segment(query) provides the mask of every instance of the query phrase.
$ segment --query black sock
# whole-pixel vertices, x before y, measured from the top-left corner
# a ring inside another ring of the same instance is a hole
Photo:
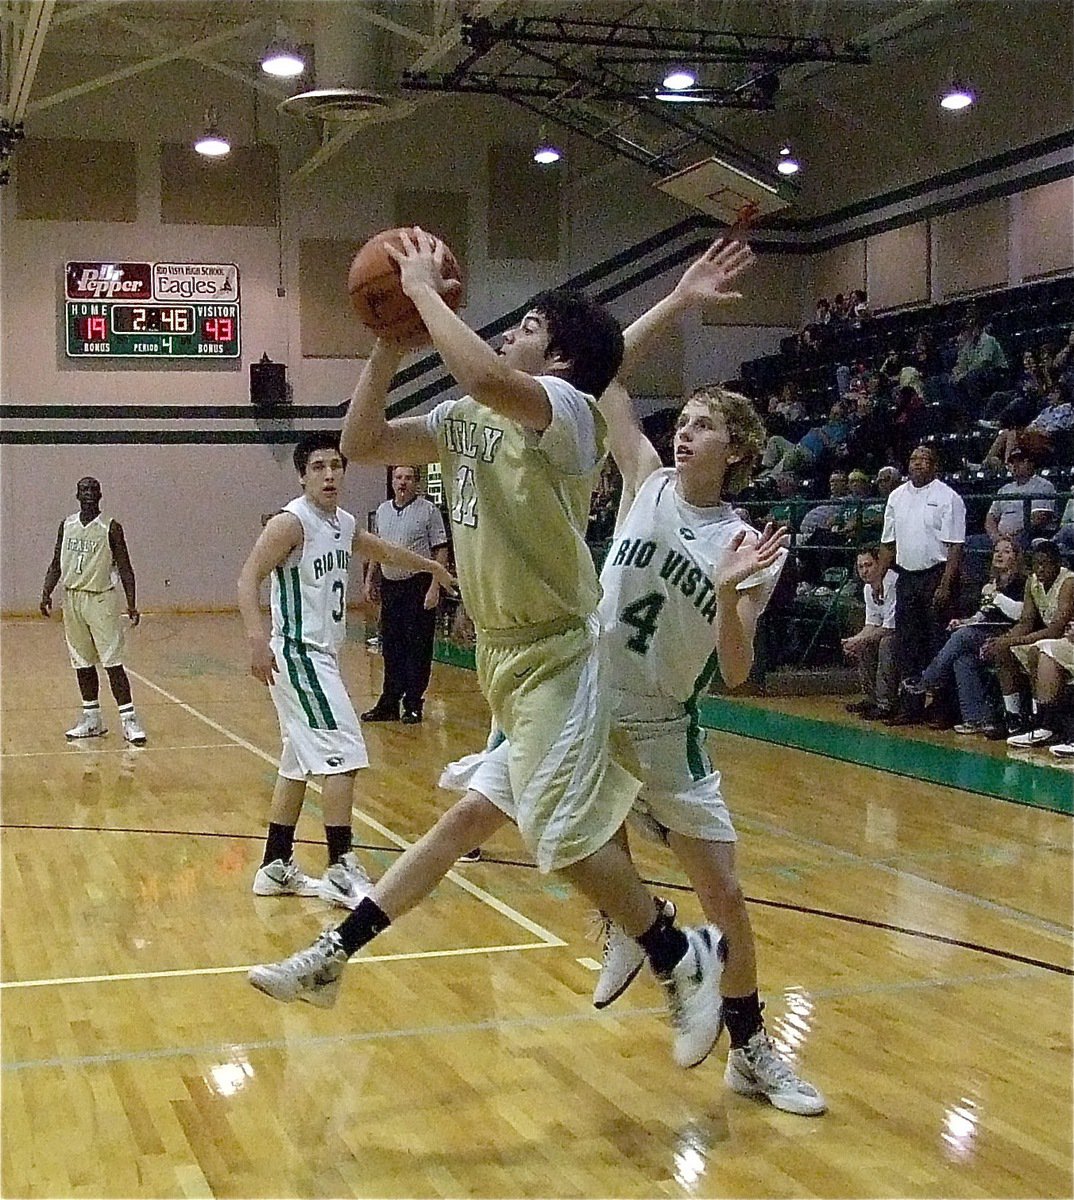
[[[655,920],[648,930],[636,939],[643,949],[655,974],[663,979],[671,975],[673,967],[685,956],[689,944],[685,934],[674,925],[662,912]]]
[[[1061,705],[1057,702],[1038,702],[1036,718],[1033,723],[1034,728],[1044,728],[1055,732],[1059,727],[1060,721]]]
[[[731,1049],[743,1048],[755,1033],[763,1028],[762,1007],[756,990],[749,995],[738,997],[723,997],[723,1015],[730,1037]]]
[[[288,861],[292,858],[294,844],[295,826],[274,823],[270,822],[262,866],[277,860]]]
[[[364,897],[351,913],[336,929],[340,937],[343,948],[349,957],[367,944],[391,924],[390,917],[369,897]]]
[[[325,825],[325,833],[328,853],[329,865],[337,863],[352,847],[352,826],[331,826]]]

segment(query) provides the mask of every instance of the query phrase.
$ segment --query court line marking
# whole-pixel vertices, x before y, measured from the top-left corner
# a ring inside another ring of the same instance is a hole
[[[283,1037],[241,1042],[229,1041],[208,1045],[108,1052],[99,1054],[5,1061],[0,1064],[0,1071],[18,1072],[33,1069],[78,1069],[132,1062],[160,1061],[185,1057],[211,1057],[219,1061],[233,1061],[252,1052],[281,1050],[291,1053],[308,1049],[340,1047],[410,1038],[424,1038],[526,1029],[539,1029],[572,1024],[645,1019],[666,1014],[663,1006],[597,1010],[589,1007],[581,1011],[529,1017],[487,1018],[479,1021],[342,1033]],[[978,985],[1008,985],[1033,979],[1035,972],[1016,971],[907,981],[873,982],[852,987],[824,988],[807,991],[811,999],[839,1000],[862,995],[873,995]]]
[[[1017,923],[1022,922],[1044,932],[1069,939],[1071,930],[1037,915],[963,891],[916,873],[895,866],[883,860],[873,859],[822,840],[808,837],[793,830],[754,816],[741,816],[740,828],[752,825],[766,833],[791,839],[802,844],[825,850],[859,865],[871,867],[881,872],[913,881],[945,895],[984,909],[1004,915]],[[826,864],[819,864],[815,869],[822,870]]]
[[[226,975],[247,972],[254,964],[248,965],[177,969],[147,972],[133,972],[80,977],[46,978],[31,980],[0,981],[0,990],[155,979]],[[352,960],[355,965],[455,957],[551,948],[547,943],[509,944],[363,956]]]
[[[566,941],[528,918],[483,889],[476,886],[455,871],[448,871],[445,878],[507,919],[539,938],[544,945],[561,947],[567,945]],[[144,685],[155,691],[236,744],[246,749],[276,769],[279,765],[279,760],[201,712],[157,684],[127,667],[128,673]],[[394,845],[404,850],[413,844],[358,808],[353,806],[352,814]],[[322,788],[311,780],[308,786],[319,794]]]
[[[19,758],[40,757],[61,758],[66,757],[74,761],[81,759],[88,760],[99,755],[142,755],[147,753],[213,749],[240,749],[241,747],[231,742],[171,746],[159,745],[149,745],[137,747],[127,746],[115,749],[99,749],[88,746],[78,749],[70,749],[63,753],[56,751],[18,752],[1,752],[0,758]]]

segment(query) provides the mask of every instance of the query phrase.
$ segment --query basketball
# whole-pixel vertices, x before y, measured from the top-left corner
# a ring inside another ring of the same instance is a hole
[[[404,346],[416,346],[428,341],[428,333],[417,309],[402,290],[398,265],[387,252],[386,245],[401,247],[401,233],[410,230],[390,229],[379,233],[370,238],[357,253],[349,269],[347,286],[353,308],[362,324],[379,336]],[[463,279],[460,265],[451,250],[445,247],[443,275],[446,280],[455,280],[459,284],[442,295],[454,311],[460,306],[463,295]]]

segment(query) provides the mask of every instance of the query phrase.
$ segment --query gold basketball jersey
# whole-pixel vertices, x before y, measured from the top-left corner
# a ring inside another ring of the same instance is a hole
[[[79,514],[75,513],[64,521],[60,560],[61,581],[65,589],[92,592],[103,592],[112,588],[114,562],[109,541],[110,517],[100,514],[87,525],[82,525]]]

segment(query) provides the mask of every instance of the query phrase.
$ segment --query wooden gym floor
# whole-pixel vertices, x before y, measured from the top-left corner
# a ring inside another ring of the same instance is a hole
[[[316,900],[253,898],[249,885],[259,859],[279,737],[269,697],[247,674],[238,618],[148,616],[133,634],[128,662],[149,745],[125,749],[110,696],[103,696],[109,735],[88,745],[63,742],[79,707],[58,621],[14,621],[2,627],[2,1195],[23,1196],[531,1197],[650,1196],[997,1197],[1072,1196],[1071,1081],[1071,825],[1068,817],[724,732],[712,739],[741,838],[740,866],[755,928],[769,1031],[831,1103],[822,1119],[795,1117],[729,1093],[721,1080],[727,1040],[694,1072],[674,1068],[657,986],[643,977],[605,1014],[590,1007],[598,947],[586,938],[586,907],[556,880],[539,876],[508,831],[350,965],[336,1009],[276,1005],[245,984],[247,966],[297,949],[340,914]],[[358,777],[355,829],[365,863],[376,874],[449,803],[432,785],[442,764],[483,741],[486,714],[470,672],[437,666],[424,726],[368,729],[372,768]],[[635,840],[640,865],[691,919],[699,910],[665,851]],[[358,709],[376,695],[381,663],[358,642],[346,651],[347,674]],[[318,873],[325,861],[315,792],[299,827],[301,864]]]

